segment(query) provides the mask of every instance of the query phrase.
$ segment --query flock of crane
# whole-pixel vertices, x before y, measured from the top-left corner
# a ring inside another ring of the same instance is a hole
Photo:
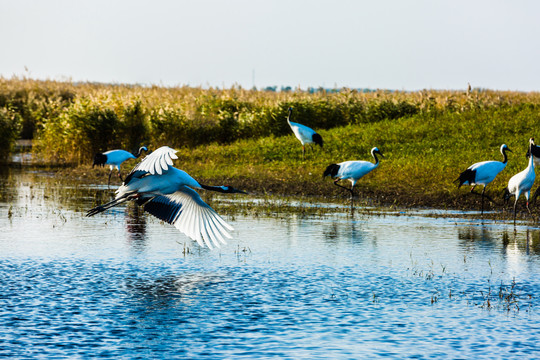
[[[164,146],[150,153],[122,180],[120,168],[124,161],[140,157],[143,151],[148,152],[147,147],[142,146],[136,156],[124,150],[113,150],[95,155],[93,166],[110,165],[108,185],[115,167],[122,184],[116,191],[115,199],[105,204],[95,207],[87,212],[86,216],[92,216],[130,200],[134,201],[146,211],[156,217],[174,226],[202,246],[217,247],[226,243],[224,238],[231,238],[230,232],[234,229],[222,219],[199,195],[194,189],[202,189],[224,193],[247,193],[229,186],[213,186],[201,184],[184,171],[173,167],[173,160],[178,158],[174,149]],[[354,196],[354,188],[358,180],[378,167],[379,163],[378,155],[384,157],[379,148],[375,147],[370,151],[375,163],[367,161],[348,161],[329,165],[323,173],[323,177],[329,176],[334,180],[334,184],[349,191],[352,200]],[[472,186],[471,193],[477,185],[483,185],[482,198],[482,215],[486,188],[506,166],[508,161],[506,152],[511,151],[505,143],[500,148],[504,161],[485,161],[474,164],[461,173],[456,181],[459,187],[465,184]],[[540,147],[536,146],[532,137],[529,142],[529,163],[526,169],[511,178],[505,191],[505,201],[511,196],[515,196],[514,209],[514,225],[516,218],[516,205],[521,194],[525,194],[528,209],[530,214],[529,204],[530,192],[535,179],[534,160],[540,159]],[[323,138],[316,132],[307,126],[290,121],[293,109],[289,107],[287,121],[295,135],[302,144],[302,156],[305,157],[305,145],[312,144],[323,146]],[[351,188],[340,185],[340,180],[350,180]]]
[[[505,143],[499,148],[503,156],[503,161],[485,161],[476,163],[472,165],[460,174],[456,181],[459,182],[458,188],[465,184],[470,185],[472,193],[476,185],[483,185],[481,214],[483,214],[485,192],[486,188],[506,166],[508,162],[507,151],[512,152]],[[540,147],[536,146],[532,137],[529,141],[527,156],[529,158],[528,165],[524,170],[511,177],[505,190],[504,199],[506,202],[511,196],[515,196],[514,207],[514,225],[516,220],[516,208],[519,197],[523,194],[525,195],[527,211],[531,214],[529,206],[530,192],[535,180],[535,170],[534,172],[535,161],[538,161],[540,156]],[[535,198],[537,194],[535,193],[533,197]]]

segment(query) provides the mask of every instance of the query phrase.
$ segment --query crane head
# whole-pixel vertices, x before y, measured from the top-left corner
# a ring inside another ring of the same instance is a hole
[[[540,158],[540,147],[534,144],[534,140],[532,137],[530,140],[530,144],[528,150],[526,154],[526,157],[529,158],[532,152],[533,157],[538,158]]]
[[[376,147],[375,146],[372,150],[372,154],[377,154],[384,158],[385,158],[385,157],[380,150]]]

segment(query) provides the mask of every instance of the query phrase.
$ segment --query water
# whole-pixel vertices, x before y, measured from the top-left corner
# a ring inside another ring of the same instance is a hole
[[[353,216],[335,206],[329,206],[327,215],[284,214],[272,217],[237,215],[225,219],[235,227],[234,239],[219,250],[202,249],[170,225],[164,224],[132,207],[120,208],[86,219],[83,213],[97,201],[108,200],[106,187],[65,182],[48,173],[11,170],[0,175],[0,285],[0,356],[19,358],[279,358],[531,358],[539,356],[540,314],[540,230],[530,222],[521,222],[514,233],[512,222],[459,219],[459,213],[436,212],[439,216],[425,216],[425,211],[406,211],[377,216],[360,211]]]

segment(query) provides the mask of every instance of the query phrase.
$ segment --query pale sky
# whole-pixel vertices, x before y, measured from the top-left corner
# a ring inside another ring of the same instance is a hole
[[[0,0],[0,76],[9,78],[13,75],[44,79],[175,86],[179,85],[225,87],[240,85],[245,88],[273,86],[373,88],[401,90],[436,89],[465,89],[469,81],[473,87],[504,90],[540,91],[540,1],[420,0],[416,1],[394,0],[349,1],[293,0],[87,0]]]

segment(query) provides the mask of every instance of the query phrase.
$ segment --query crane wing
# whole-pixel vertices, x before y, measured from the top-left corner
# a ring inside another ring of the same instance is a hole
[[[137,165],[135,167],[132,172],[138,171],[142,171],[147,172],[153,175],[157,174],[161,175],[162,173],[167,171],[169,167],[173,165],[173,159],[177,159],[178,157],[176,154],[177,150],[171,148],[167,146],[163,146],[154,151],[148,155]]]
[[[228,224],[207,204],[202,199],[197,192],[190,188],[184,186],[181,190],[169,195],[157,196],[152,199],[145,204],[144,210],[158,218],[171,224],[202,246],[206,245],[211,249],[213,245],[220,248],[220,242],[226,244],[224,237],[232,238],[228,231],[232,231],[234,229]]]
[[[291,122],[290,121],[291,127],[297,127],[300,133],[305,136],[308,137],[309,135],[309,137],[316,133],[316,131],[309,127],[305,125],[297,123]]]

